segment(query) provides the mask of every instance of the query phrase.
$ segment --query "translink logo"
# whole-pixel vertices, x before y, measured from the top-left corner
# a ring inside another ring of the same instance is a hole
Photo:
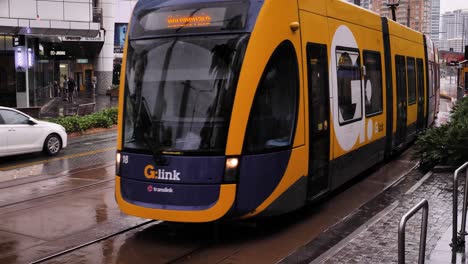
[[[163,180],[180,181],[180,172],[177,172],[177,170],[173,170],[172,172],[161,169],[155,170],[153,165],[147,165],[144,169],[144,174],[147,179],[156,179]]]

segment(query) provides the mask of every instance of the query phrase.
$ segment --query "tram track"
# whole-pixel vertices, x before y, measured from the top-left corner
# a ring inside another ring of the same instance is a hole
[[[156,223],[157,224],[162,223],[162,221],[153,220],[149,220],[147,221],[142,223],[128,228],[102,237],[82,244],[73,247],[42,258],[34,261],[30,262],[30,264],[35,264],[42,263],[67,254],[85,247],[94,244],[98,243],[105,240],[119,235],[130,231],[147,225],[152,223]]]
[[[63,263],[63,260],[66,259],[68,254],[72,254],[71,258],[74,259],[73,253],[87,247],[102,243],[109,239],[117,238],[118,236],[122,236],[133,231],[138,231],[138,229],[143,228],[142,232],[144,232],[148,229],[164,224],[168,226],[175,225],[180,225],[176,223],[169,223],[157,220],[149,220],[142,223],[101,237],[93,240],[88,241],[61,251],[49,255],[33,261],[28,262],[29,264],[50,263]],[[192,256],[197,254],[217,244],[214,242],[222,242],[214,235],[208,243],[205,239],[203,242],[196,241],[192,241],[189,249],[182,250],[183,245],[179,248],[180,252],[169,258],[171,259],[161,260],[158,259],[158,263],[172,264],[183,263]],[[186,244],[186,241],[181,243]],[[227,242],[225,241],[221,243]]]
[[[93,183],[74,188],[56,192],[54,193],[36,197],[29,199],[19,201],[11,203],[5,204],[0,204],[0,215],[2,215],[1,210],[2,209],[6,207],[13,206],[20,204],[29,202],[42,199],[49,198],[70,192],[78,191],[105,184],[106,183],[112,182],[115,180],[113,179],[109,179],[111,180],[106,180]],[[109,187],[104,187],[106,188],[102,188],[102,189],[111,188]]]
[[[81,168],[76,169],[67,171],[63,171],[52,175],[43,174],[39,175],[31,176],[28,178],[23,178],[2,182],[0,182],[0,190],[3,189],[14,187],[27,184],[34,183],[46,180],[55,179],[63,177],[71,177],[71,175],[91,171],[98,169],[102,169],[114,166],[114,162],[110,163],[110,162],[102,165],[91,168],[85,168],[81,169]]]

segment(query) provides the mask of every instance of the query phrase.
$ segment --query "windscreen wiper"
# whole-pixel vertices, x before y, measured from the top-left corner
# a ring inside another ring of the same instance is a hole
[[[167,166],[168,164],[168,160],[162,154],[158,149],[158,147],[156,143],[155,142],[156,140],[152,137],[148,137],[144,132],[143,137],[145,143],[150,149],[151,153],[153,157],[153,161],[154,161],[156,165],[161,166]]]
[[[140,115],[139,122],[142,127],[142,136],[145,143],[150,150],[154,161],[156,165],[163,166],[167,166],[168,162],[167,160],[158,149],[158,144],[155,143],[159,140],[155,136],[153,129],[154,125],[148,113],[146,100],[142,96],[142,103],[143,107],[140,108]]]

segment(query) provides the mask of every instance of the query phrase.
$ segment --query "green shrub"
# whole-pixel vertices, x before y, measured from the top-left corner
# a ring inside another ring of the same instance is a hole
[[[418,137],[415,148],[416,150],[415,157],[420,159],[423,166],[427,167],[431,167],[437,164],[443,165],[454,166],[460,165],[468,160],[468,98],[462,98],[454,108],[451,115],[450,120],[447,124],[429,129],[422,135]]]
[[[47,120],[50,122],[56,123],[62,125],[66,129],[67,133],[80,132],[84,131],[91,128],[110,128],[112,125],[117,124],[117,116],[118,112],[117,108],[109,108],[89,115],[83,116],[73,116],[63,117]]]

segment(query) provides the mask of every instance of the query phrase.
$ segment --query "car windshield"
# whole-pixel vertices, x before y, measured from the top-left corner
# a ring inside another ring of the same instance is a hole
[[[210,154],[224,152],[236,86],[243,55],[247,44],[248,34],[235,34],[237,35],[199,36],[179,37],[131,41],[129,44],[126,68],[125,103],[124,149],[143,150],[148,150],[154,153],[176,152]]]

